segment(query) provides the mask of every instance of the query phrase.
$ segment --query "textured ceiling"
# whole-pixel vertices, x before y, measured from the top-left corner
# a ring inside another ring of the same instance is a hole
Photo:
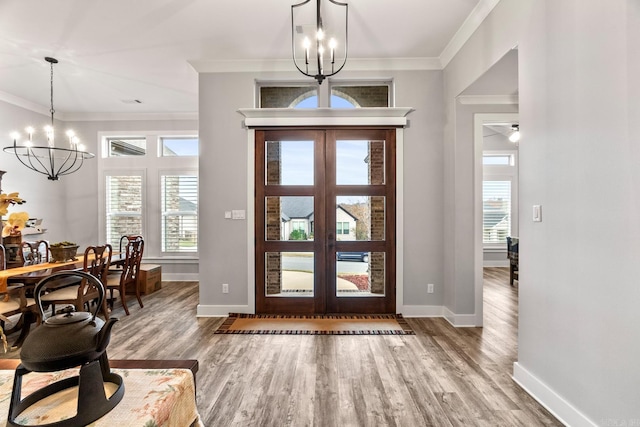
[[[225,69],[241,71],[246,63],[270,64],[276,62],[291,69],[290,0],[118,0],[102,1],[80,0],[1,0],[0,5],[0,99],[32,109],[48,111],[49,93],[49,70],[44,56],[54,56],[61,62],[56,66],[54,84],[56,111],[64,113],[184,113],[197,111],[197,72],[191,64],[224,64]],[[498,0],[349,0],[349,59],[354,62],[359,59],[402,60],[442,60],[443,54],[452,50],[450,45],[467,18],[482,7],[490,9]],[[143,103],[124,103],[136,99]]]

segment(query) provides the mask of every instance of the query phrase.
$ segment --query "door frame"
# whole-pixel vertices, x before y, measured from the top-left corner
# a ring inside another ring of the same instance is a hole
[[[402,107],[370,109],[366,108],[337,110],[327,109],[288,109],[284,108],[262,109],[249,108],[237,110],[245,118],[243,123],[247,133],[246,145],[247,155],[246,161],[247,175],[246,221],[247,265],[247,305],[232,306],[235,312],[255,314],[255,214],[255,190],[254,186],[255,178],[254,168],[255,156],[255,127],[284,126],[392,126],[396,127],[396,242],[395,254],[396,313],[409,314],[415,310],[405,308],[403,294],[403,246],[404,226],[403,222],[404,182],[402,174],[403,168],[404,127],[408,125],[407,115],[412,112],[414,108]],[[220,315],[228,316],[229,306],[222,306]]]

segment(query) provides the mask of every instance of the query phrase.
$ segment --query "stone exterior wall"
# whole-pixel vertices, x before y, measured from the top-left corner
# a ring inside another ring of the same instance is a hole
[[[292,107],[307,98],[317,94],[317,90],[313,86],[293,87],[273,86],[275,87],[260,87],[260,108],[285,108]]]
[[[280,253],[267,253],[265,261],[265,286],[267,295],[280,294],[282,287],[282,262]],[[265,230],[266,234],[265,238],[269,241],[275,241],[280,240],[282,223],[281,218],[280,197],[268,197],[265,202],[266,216]],[[267,185],[275,185],[280,183],[281,175],[281,144],[277,142],[268,141],[266,151],[267,160],[266,167],[266,179]]]
[[[384,152],[384,141],[369,141],[369,184],[384,184],[385,177],[384,176],[385,165]],[[370,198],[370,226],[371,240],[376,241],[380,241],[385,239],[385,197],[374,196]],[[384,294],[385,290],[385,254],[380,252],[372,252],[370,258],[370,288],[372,293]]]

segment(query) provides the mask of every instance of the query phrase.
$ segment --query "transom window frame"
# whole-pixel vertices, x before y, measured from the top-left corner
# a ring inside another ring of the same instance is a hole
[[[97,157],[99,178],[98,192],[100,196],[98,213],[99,241],[106,241],[106,176],[111,175],[130,175],[134,173],[143,173],[143,195],[142,232],[145,239],[145,260],[164,262],[197,262],[199,258],[199,251],[189,252],[163,252],[161,238],[162,215],[161,204],[161,175],[186,173],[198,176],[198,168],[199,156],[162,156],[162,137],[193,137],[198,138],[198,132],[194,130],[172,131],[118,131],[98,132],[100,153]],[[118,138],[138,138],[146,138],[147,149],[144,155],[134,156],[109,156],[109,139]]]
[[[356,79],[334,78],[327,78],[327,84],[318,85],[315,81],[303,80],[266,80],[256,79],[254,86],[254,108],[261,109],[261,87],[309,87],[310,90],[317,90],[318,102],[318,108],[331,108],[330,102],[333,86],[388,86],[388,108],[395,108],[395,82],[393,78],[389,77],[382,77],[380,78]],[[287,107],[278,107],[282,109]]]

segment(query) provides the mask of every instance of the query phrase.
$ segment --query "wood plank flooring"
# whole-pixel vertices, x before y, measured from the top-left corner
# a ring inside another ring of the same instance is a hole
[[[145,308],[141,309],[133,301],[130,305],[131,316],[127,316],[117,307],[112,314],[121,320],[114,326],[108,352],[112,359],[138,358],[199,359],[200,367],[197,379],[199,411],[206,427],[232,426],[561,426],[559,422],[511,380],[512,366],[517,356],[517,285],[513,288],[508,285],[508,268],[487,268],[485,272],[485,328],[453,328],[446,320],[439,318],[407,318],[417,335],[382,336],[214,335],[223,318],[195,318],[198,295],[197,283],[165,281],[161,290],[144,298]],[[20,353],[13,351],[0,357],[18,358]]]

